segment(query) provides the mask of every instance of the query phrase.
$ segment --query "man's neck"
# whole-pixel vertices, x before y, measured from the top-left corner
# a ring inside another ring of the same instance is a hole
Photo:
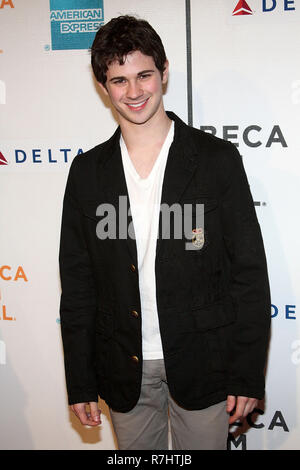
[[[153,145],[159,145],[160,142],[163,143],[170,128],[171,120],[167,115],[164,109],[161,109],[160,112],[153,116],[150,120],[143,124],[135,124],[121,119],[120,124],[122,135],[127,147],[128,151],[140,149]]]

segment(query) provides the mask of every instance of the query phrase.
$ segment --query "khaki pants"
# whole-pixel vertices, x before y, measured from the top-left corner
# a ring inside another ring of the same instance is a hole
[[[163,358],[158,360],[144,360],[143,365],[143,373],[141,393],[138,403],[131,411],[124,413],[109,410],[120,450],[168,450],[168,409],[169,411],[170,425],[173,450],[226,450],[227,446],[228,426],[229,415],[226,411],[226,401],[217,404],[202,410],[187,410],[178,405],[169,394]]]

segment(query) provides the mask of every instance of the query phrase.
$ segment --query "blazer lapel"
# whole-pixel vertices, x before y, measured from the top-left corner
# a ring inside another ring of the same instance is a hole
[[[186,134],[188,126],[173,113],[167,112],[168,116],[175,121],[175,128],[174,139],[170,149],[165,171],[162,190],[161,205],[166,204],[169,206],[180,201],[182,194],[189,183],[194,173],[197,166],[197,160],[194,158],[196,153],[193,148],[189,148],[190,140]],[[161,248],[163,236],[165,235],[161,232],[162,228],[162,211],[160,211],[159,224],[159,233],[160,235],[157,241],[157,246],[156,255]]]
[[[126,243],[133,263],[136,267],[138,264],[136,242],[135,238],[129,236],[127,229],[130,223],[133,229],[133,223],[131,214],[130,207],[130,202],[123,165],[119,141],[120,137],[120,128],[118,127],[115,133],[107,143],[107,147],[104,151],[105,155],[105,159],[101,160],[101,164],[99,168],[99,188],[101,188],[102,197],[105,202],[113,205],[116,211],[116,222],[117,238],[119,238],[119,229],[121,224],[126,225],[124,236],[126,235]],[[126,210],[127,217],[123,218],[120,222],[120,212]]]

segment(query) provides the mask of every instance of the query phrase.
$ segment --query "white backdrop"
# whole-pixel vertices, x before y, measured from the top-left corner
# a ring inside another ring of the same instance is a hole
[[[50,0],[0,0],[0,250],[0,449],[116,449],[105,403],[100,402],[103,412],[103,426],[97,429],[85,429],[68,410],[65,384],[59,320],[60,283],[58,269],[58,254],[62,201],[68,169],[75,155],[107,139],[117,126],[108,105],[96,88],[91,71],[88,49],[67,49],[67,36],[83,38],[82,33],[70,33],[61,38],[64,49],[55,50],[54,32],[51,38]],[[300,336],[297,303],[299,292],[298,194],[300,169],[298,140],[300,97],[299,31],[300,13],[299,0],[250,0],[246,3],[233,0],[191,0],[191,17],[193,124],[237,144],[243,157],[264,237],[269,268],[272,298],[272,334],[267,373],[267,390],[265,403],[260,403],[258,416],[252,416],[254,426],[232,427],[231,449],[300,449],[300,400],[299,391],[300,369]],[[132,13],[148,20],[161,35],[170,63],[170,78],[165,100],[166,109],[173,110],[187,123],[186,25],[184,0],[54,0],[52,6],[59,1],[65,10],[103,7],[104,23],[119,14]],[[237,3],[250,14],[232,15]]]

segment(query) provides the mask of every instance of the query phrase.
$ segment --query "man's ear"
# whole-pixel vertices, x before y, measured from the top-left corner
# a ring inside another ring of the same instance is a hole
[[[105,95],[108,96],[108,92],[106,86],[102,84],[103,83],[97,81],[97,84]]]
[[[169,62],[167,59],[164,65],[164,69],[162,75],[162,83],[165,84],[166,84],[168,80],[169,70]]]

